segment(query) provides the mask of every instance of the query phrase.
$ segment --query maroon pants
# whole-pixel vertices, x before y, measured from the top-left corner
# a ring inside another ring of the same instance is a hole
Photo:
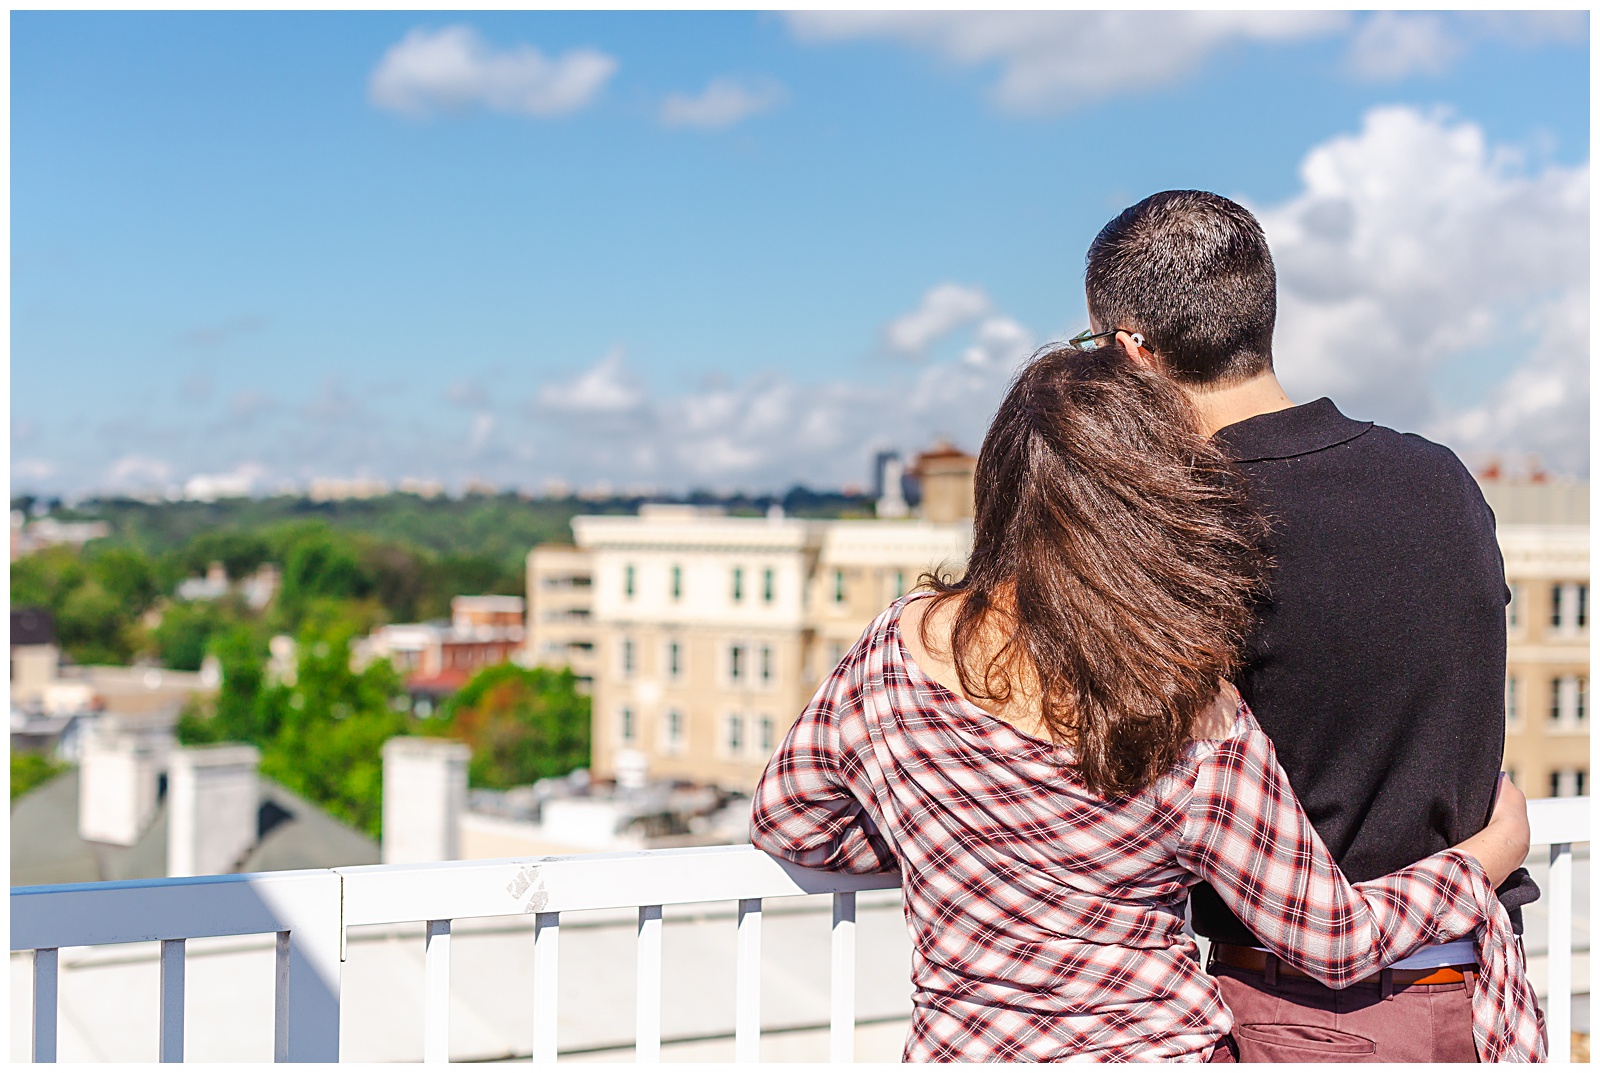
[[[1476,981],[1471,972],[1462,983],[1411,985],[1385,995],[1379,983],[1359,983],[1342,990],[1333,990],[1311,980],[1279,976],[1271,983],[1264,974],[1213,963],[1210,969],[1235,1020],[1231,1038],[1237,1062],[1477,1062],[1472,1030],[1471,990]],[[1218,1052],[1211,1061],[1228,1061],[1230,1057]]]

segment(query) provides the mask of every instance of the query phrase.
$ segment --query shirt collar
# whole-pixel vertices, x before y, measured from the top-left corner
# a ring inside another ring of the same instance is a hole
[[[1329,398],[1324,397],[1310,403],[1252,417],[1225,427],[1214,434],[1213,439],[1233,461],[1241,463],[1293,457],[1319,451],[1362,436],[1373,427],[1373,422],[1357,422],[1344,416]]]

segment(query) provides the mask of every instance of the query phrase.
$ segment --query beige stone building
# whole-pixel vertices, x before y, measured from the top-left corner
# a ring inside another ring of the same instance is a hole
[[[1590,793],[1589,601],[1590,536],[1587,482],[1482,480],[1484,494],[1496,514],[1499,539],[1512,600],[1507,610],[1508,650],[1506,681],[1506,769],[1529,797],[1586,795]]]
[[[526,662],[535,666],[570,666],[577,678],[580,691],[592,692],[596,663],[596,636],[593,618],[593,566],[591,552],[566,544],[543,544],[532,549],[527,556],[526,583],[527,626],[526,631]]]
[[[592,770],[598,778],[669,778],[749,792],[778,742],[810,699],[822,679],[881,609],[914,586],[923,571],[945,564],[959,568],[970,545],[970,522],[934,523],[919,520],[808,521],[782,517],[728,517],[717,509],[647,504],[634,516],[581,516],[573,520],[576,548],[536,548],[529,560],[530,635],[535,659],[547,664],[588,658],[593,682]],[[545,584],[560,577],[588,577],[586,585]],[[589,617],[565,615],[582,606]]]

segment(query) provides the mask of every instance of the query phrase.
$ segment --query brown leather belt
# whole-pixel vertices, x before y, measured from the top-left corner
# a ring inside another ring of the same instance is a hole
[[[1249,947],[1232,944],[1218,943],[1212,945],[1211,961],[1231,967],[1270,975],[1269,964],[1274,963],[1278,975],[1298,979],[1314,979],[1271,953]],[[1476,964],[1428,969],[1388,969],[1357,982],[1380,984],[1384,973],[1388,974],[1391,987],[1398,988],[1424,984],[1439,984],[1460,983],[1465,981],[1465,972],[1476,970]]]

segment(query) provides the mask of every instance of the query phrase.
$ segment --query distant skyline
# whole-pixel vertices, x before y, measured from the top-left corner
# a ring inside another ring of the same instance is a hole
[[[872,454],[887,447],[911,454],[941,436],[974,451],[1009,374],[1037,346],[1083,327],[1082,254],[1096,230],[1123,207],[1158,189],[1201,186],[1240,200],[1263,219],[1280,272],[1277,370],[1296,402],[1330,394],[1346,413],[1444,441],[1467,460],[1589,474],[1589,32],[1587,12],[724,13],[620,12],[19,12],[11,14],[11,469],[13,493],[163,492],[189,484],[262,493],[323,477],[489,484],[763,492],[869,484]]]

